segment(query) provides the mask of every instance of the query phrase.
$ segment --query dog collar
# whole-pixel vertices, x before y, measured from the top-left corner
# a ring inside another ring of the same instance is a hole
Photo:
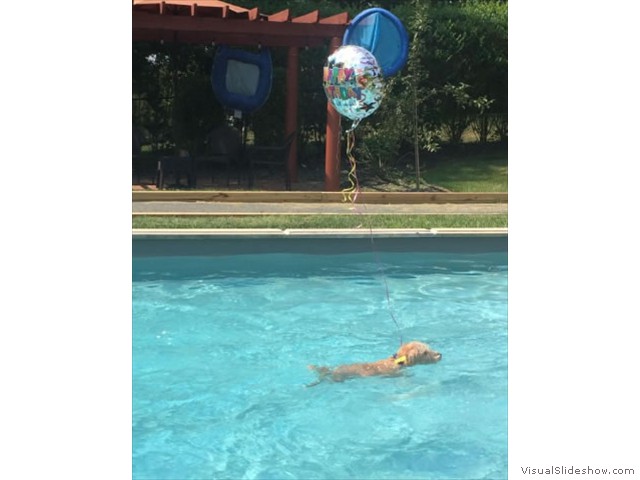
[[[394,362],[397,365],[405,365],[407,360],[405,355],[398,357],[397,354],[393,354]]]

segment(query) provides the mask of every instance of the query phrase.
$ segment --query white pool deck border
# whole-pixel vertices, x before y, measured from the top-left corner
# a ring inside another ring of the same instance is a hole
[[[445,228],[423,229],[373,229],[363,228],[361,229],[132,229],[132,235],[134,239],[160,239],[171,238],[175,239],[240,238],[306,238],[310,239],[333,238],[351,238],[376,237],[380,238],[453,237],[470,237],[474,236],[489,237],[508,237],[508,228]]]

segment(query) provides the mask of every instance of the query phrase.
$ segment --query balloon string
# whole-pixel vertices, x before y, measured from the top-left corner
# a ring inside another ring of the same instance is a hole
[[[357,214],[366,216],[366,204],[362,204],[365,212],[359,211],[355,204],[357,198],[360,191],[360,187],[356,169],[356,160],[353,154],[353,150],[355,146],[355,135],[354,131],[357,124],[354,124],[351,128],[345,132],[347,141],[346,152],[350,164],[350,168],[348,178],[350,186],[343,190],[343,201],[349,201],[354,204],[353,208]],[[384,285],[388,312],[391,318],[394,323],[399,337],[400,345],[403,344],[402,332],[398,321],[394,313],[390,296],[390,292],[383,265],[380,258],[379,253],[376,249],[374,239],[372,223],[369,219],[369,227],[371,250],[374,255],[380,276]]]
[[[349,187],[342,190],[343,196],[343,202],[348,201],[355,204],[359,191],[359,183],[356,168],[356,160],[353,151],[355,144],[355,135],[353,127],[346,132],[347,145],[346,150],[346,154],[349,161],[350,167],[348,174]]]
[[[379,252],[376,250],[374,242],[373,230],[370,225],[370,232],[371,248],[376,260],[377,265],[379,273],[384,285],[386,295],[387,309],[390,316],[395,325],[397,333],[399,337],[399,343],[402,347],[403,341],[402,332],[398,321],[394,313],[394,312],[390,296],[390,292],[388,284],[383,265],[380,259]]]

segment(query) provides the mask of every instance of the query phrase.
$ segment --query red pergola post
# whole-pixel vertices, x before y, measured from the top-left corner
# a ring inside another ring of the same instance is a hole
[[[286,102],[285,125],[285,138],[293,132],[297,131],[298,95],[299,47],[291,46],[288,50],[286,85]],[[287,168],[290,181],[295,183],[298,179],[297,149],[297,134],[290,147]]]
[[[340,148],[340,137],[341,133],[340,118],[340,114],[334,109],[328,100],[327,106],[326,144],[325,149],[325,180],[324,187],[325,191],[338,191],[340,187],[340,165],[341,161]],[[329,49],[329,54],[331,54],[341,45],[341,39],[337,37],[332,37]]]

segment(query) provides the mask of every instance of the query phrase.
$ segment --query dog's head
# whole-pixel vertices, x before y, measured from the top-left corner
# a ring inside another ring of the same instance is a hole
[[[427,344],[415,341],[410,342],[402,345],[396,354],[397,359],[404,357],[406,358],[406,365],[409,366],[419,364],[426,364],[435,363],[441,360],[442,356],[441,353],[431,350]]]

